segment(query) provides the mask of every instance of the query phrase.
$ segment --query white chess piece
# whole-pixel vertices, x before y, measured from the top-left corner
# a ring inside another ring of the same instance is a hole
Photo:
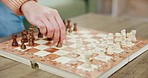
[[[132,40],[133,42],[137,41],[136,36],[136,30],[131,30],[131,32],[130,32],[132,36]]]
[[[124,29],[122,30],[121,31],[122,39],[125,40],[126,40],[126,30]]]
[[[113,37],[114,39],[113,34],[114,33],[109,33],[108,36],[108,44],[112,44],[113,42]]]
[[[131,47],[135,44],[134,43],[133,44],[131,38],[127,38],[126,42],[126,46]]]
[[[113,45],[109,45],[107,49],[107,54],[113,54],[114,50],[114,49]]]
[[[114,45],[115,50],[120,51],[121,49],[120,43],[118,42],[117,41]]]
[[[100,46],[100,41],[96,41],[95,43],[97,48],[98,47]]]
[[[122,41],[122,37],[120,33],[116,33],[115,36],[115,42],[121,42]]]
[[[91,65],[90,60],[91,54],[89,52],[91,51],[87,51],[87,53],[86,51],[84,55],[85,59],[85,63],[84,64],[85,68],[91,68]]]
[[[126,47],[126,40],[122,40],[121,42],[121,46],[124,47]]]

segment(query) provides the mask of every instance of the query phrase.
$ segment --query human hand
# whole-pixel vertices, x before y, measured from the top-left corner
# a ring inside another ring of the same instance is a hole
[[[29,1],[25,3],[24,3],[21,8],[21,10],[28,21],[30,23],[35,26],[37,26],[40,30],[41,33],[45,35],[49,38],[53,38],[53,40],[54,42],[63,41],[65,38],[66,37],[65,26],[57,10],[43,6],[38,4],[34,1]]]

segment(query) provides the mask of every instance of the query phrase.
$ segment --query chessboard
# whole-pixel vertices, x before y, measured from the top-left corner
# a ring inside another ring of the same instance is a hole
[[[58,47],[57,44],[54,43],[51,38],[47,38],[44,36],[38,35],[42,33],[35,33],[33,34],[30,32],[33,36],[31,36],[31,43],[25,42],[25,40],[22,40],[22,37],[15,39],[18,36],[14,35],[13,34],[13,39],[2,43],[0,43],[0,55],[7,57],[25,64],[30,65],[34,62],[38,65],[38,68],[63,77],[68,78],[102,78],[107,77],[122,67],[130,61],[144,52],[148,49],[148,41],[136,38],[136,30],[133,30],[127,34],[125,29],[121,30],[121,32],[115,33],[110,33],[99,31],[94,30],[92,29],[78,28],[74,31],[69,31],[68,30],[66,39],[63,41],[62,46]],[[17,44],[12,42],[16,42],[17,40]]]

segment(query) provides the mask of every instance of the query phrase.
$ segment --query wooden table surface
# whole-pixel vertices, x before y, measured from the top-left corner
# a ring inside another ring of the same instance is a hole
[[[102,31],[116,33],[116,32],[120,32],[122,29],[126,29],[128,33],[129,32],[133,29],[137,30],[137,36],[144,39],[148,39],[148,22],[147,22],[140,20],[136,19],[118,18],[109,16],[105,16],[96,14],[85,14],[87,15],[83,15],[73,18],[72,17],[72,22],[77,22],[78,24],[78,26],[83,27],[89,28]],[[0,56],[0,78],[63,78],[50,73],[37,69],[33,69],[29,66],[25,65],[7,58]],[[111,74],[110,78],[148,78],[148,51],[147,51],[132,61],[116,72],[112,75]],[[2,42],[10,38],[11,37],[6,37],[8,38],[2,38],[1,37],[0,42]]]

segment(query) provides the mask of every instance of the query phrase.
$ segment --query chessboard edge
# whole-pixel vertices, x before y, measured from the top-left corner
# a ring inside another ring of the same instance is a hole
[[[134,59],[148,50],[148,44],[146,45],[134,53],[129,56],[123,60],[118,64],[113,67],[109,70],[104,73],[98,77],[96,78],[107,78],[117,71],[125,65],[127,64]]]
[[[53,74],[66,78],[85,78],[78,75],[74,74],[73,74],[70,72],[65,71],[60,69],[55,68],[51,66],[46,65],[46,64],[41,63],[34,61],[39,65],[39,69],[40,69]],[[3,56],[12,60],[22,63],[26,65],[31,66],[31,62],[29,61],[33,61],[35,60],[30,60],[26,58],[15,55],[14,54],[8,53],[4,51],[0,50],[0,56]]]

